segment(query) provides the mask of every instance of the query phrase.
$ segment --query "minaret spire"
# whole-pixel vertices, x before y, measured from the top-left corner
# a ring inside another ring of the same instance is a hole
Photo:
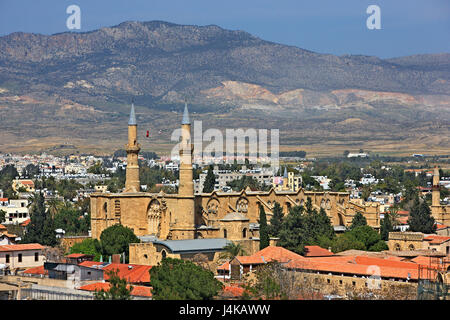
[[[132,102],[131,110],[130,112],[130,116],[129,120],[128,125],[137,125],[136,120],[134,104],[134,102]]]
[[[187,101],[185,101],[185,105],[182,121],[182,125],[189,124],[190,124],[189,111],[188,113]]]

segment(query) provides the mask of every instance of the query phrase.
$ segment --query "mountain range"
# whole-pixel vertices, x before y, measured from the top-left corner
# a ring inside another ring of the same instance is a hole
[[[126,139],[126,121],[131,101],[135,103],[139,125],[151,132],[150,138],[140,135],[141,142],[147,151],[168,152],[174,143],[170,141],[171,131],[179,126],[184,100],[188,102],[195,119],[202,120],[204,129],[211,127],[222,129],[241,127],[280,129],[281,150],[306,150],[313,155],[330,154],[346,150],[361,149],[389,154],[426,153],[441,154],[450,151],[450,53],[416,55],[387,59],[370,56],[322,54],[291,46],[266,41],[243,31],[227,30],[214,25],[203,26],[181,25],[160,21],[140,22],[128,21],[115,26],[84,33],[69,32],[50,35],[16,32],[0,38],[0,151],[17,151],[92,152],[109,153],[122,147]]]

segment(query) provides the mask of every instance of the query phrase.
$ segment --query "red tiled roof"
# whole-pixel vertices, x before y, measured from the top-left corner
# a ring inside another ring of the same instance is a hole
[[[250,256],[236,256],[235,258],[240,264],[245,265],[250,265],[263,264],[268,262],[277,261],[281,263],[285,263],[292,260],[305,259],[304,257],[291,251],[279,246],[269,246],[261,250]],[[225,262],[225,263],[217,267],[217,270],[223,270],[228,271],[230,262]]]
[[[6,237],[11,238],[16,238],[17,236],[18,235],[7,233],[9,232],[2,232],[1,231],[0,236],[4,236],[3,235]]]
[[[8,198],[0,198],[0,202],[8,202]]]
[[[398,223],[404,225],[408,224],[409,216],[401,216],[396,219]]]
[[[8,252],[9,251],[15,251],[34,250],[41,250],[45,247],[37,243],[32,243],[30,244],[25,244],[5,245],[1,245],[0,247],[0,251]]]
[[[411,279],[418,279],[418,265],[414,263],[402,262],[379,258],[375,258],[364,256],[356,256],[354,257],[348,256],[344,258],[351,258],[346,261],[340,257],[336,260],[335,257],[319,258],[311,258],[289,262],[286,266],[288,268],[312,270],[317,271],[338,273],[339,274],[372,276],[375,270],[372,266],[376,266],[380,276],[384,278],[400,278],[405,279],[409,277]]]
[[[126,279],[129,283],[146,283],[150,282],[150,275],[149,271],[153,266],[142,265],[122,264],[115,263],[111,263],[103,268],[105,271],[117,269],[119,270],[118,273],[119,277]],[[108,275],[105,273],[104,277],[105,281],[109,279]]]
[[[405,210],[398,210],[397,213],[399,215],[408,215],[409,217],[409,211]]]
[[[135,296],[140,296],[151,297],[152,295],[151,291],[151,287],[141,286],[133,286],[133,290],[132,290],[131,294]]]
[[[149,270],[153,267],[151,266],[145,265],[110,263],[103,266],[103,262],[87,261],[83,261],[78,265],[89,267],[95,267],[100,268],[106,271],[116,270],[117,268],[119,277],[125,279],[130,283],[150,283],[150,275]],[[108,281],[109,277],[105,271],[104,275],[104,279]]]
[[[277,261],[283,263],[293,260],[299,259],[303,259],[304,257],[282,247],[276,246],[269,246],[261,250],[250,256],[236,256],[236,259],[242,264],[261,264],[273,261]]]
[[[431,257],[423,256],[418,256],[410,260],[413,261],[415,263],[428,266],[438,266],[438,263],[437,263],[439,260],[435,258]]]
[[[407,262],[401,261],[397,261],[390,259],[377,258],[373,257],[363,256],[356,256],[354,260],[357,264],[366,265],[373,265],[390,267],[397,268],[415,268],[415,267],[414,263]]]
[[[48,270],[45,270],[43,265],[37,267],[26,269],[23,273],[27,274],[42,275],[48,275]]]
[[[314,257],[329,256],[333,256],[334,254],[328,250],[320,247],[321,246],[305,246],[305,252],[304,256],[307,257]]]
[[[431,235],[424,238],[425,241],[429,241],[430,244],[441,244],[450,240],[450,237],[446,236]]]
[[[225,262],[225,263],[217,267],[217,270],[227,270],[228,272],[229,268],[229,262]]]
[[[20,226],[27,226],[31,221],[31,220],[29,217],[28,219],[21,223]]]
[[[440,223],[436,223],[436,230],[438,230],[448,228],[448,226]]]
[[[222,294],[225,296],[238,297],[242,296],[245,290],[245,289],[239,286],[225,286]]]
[[[0,230],[7,230],[7,229],[4,225],[0,224]]]
[[[77,289],[87,291],[93,291],[108,290],[110,287],[110,283],[104,282],[106,283],[100,282],[96,283],[95,283],[82,286]],[[139,286],[133,286],[132,290],[131,295],[136,296],[142,296],[151,297],[152,295],[151,291],[151,287]]]
[[[34,182],[31,180],[22,180],[18,182],[25,185],[34,185]]]
[[[257,256],[254,255],[250,256],[236,256],[236,258],[240,263],[241,264],[245,265],[246,264],[264,264],[265,262],[265,261],[262,256]],[[268,262],[267,260],[266,262]]]
[[[67,254],[66,258],[78,258],[86,256],[86,254],[78,253],[73,253],[68,255]]]

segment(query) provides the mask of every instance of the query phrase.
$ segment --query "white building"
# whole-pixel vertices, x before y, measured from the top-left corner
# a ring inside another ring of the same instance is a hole
[[[5,204],[4,201],[0,203],[0,210],[6,211],[6,214],[4,224],[19,224],[25,221],[29,218],[28,200],[24,199],[10,199],[6,206],[1,204]]]

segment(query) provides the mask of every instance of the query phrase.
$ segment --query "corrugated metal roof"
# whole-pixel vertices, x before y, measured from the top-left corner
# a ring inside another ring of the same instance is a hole
[[[222,238],[216,238],[212,239],[199,239],[177,240],[159,240],[153,241],[153,243],[162,245],[167,247],[170,251],[174,253],[187,252],[215,251],[223,249],[230,241],[226,239]]]

